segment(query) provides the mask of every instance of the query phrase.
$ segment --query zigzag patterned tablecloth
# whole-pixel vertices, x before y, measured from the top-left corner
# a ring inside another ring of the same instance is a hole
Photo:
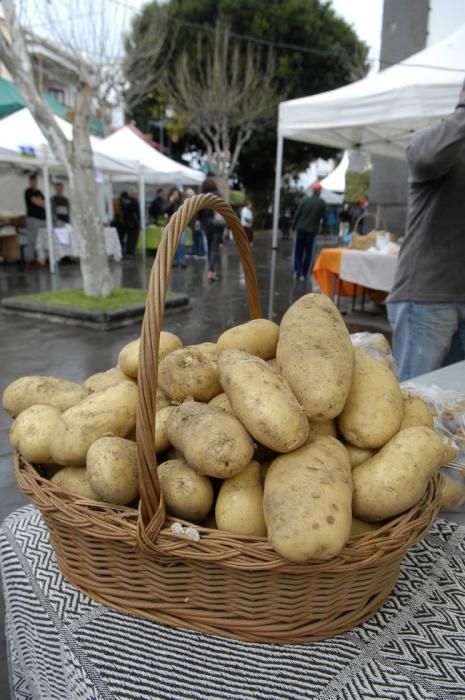
[[[280,646],[248,644],[163,626],[104,608],[74,589],[59,573],[42,517],[31,505],[10,514],[0,529],[0,551],[6,607],[6,626],[13,700],[381,700],[458,700],[465,697],[465,528],[439,519],[428,537],[407,554],[395,592],[374,619],[338,638],[314,644]]]

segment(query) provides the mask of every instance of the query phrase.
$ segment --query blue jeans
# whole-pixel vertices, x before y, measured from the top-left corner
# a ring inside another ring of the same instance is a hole
[[[184,230],[181,235],[180,241],[174,258],[173,265],[180,265],[185,266],[186,262],[185,244],[187,232]]]
[[[312,259],[315,233],[302,229],[297,229],[294,250],[294,270],[298,277],[302,276],[307,277]]]
[[[204,235],[202,230],[198,228],[194,227],[193,232],[193,241],[192,254],[201,257],[205,256],[205,250]]]
[[[435,304],[407,302],[387,303],[387,310],[389,321],[393,330],[393,345],[394,355],[400,382],[427,373],[439,368],[465,359],[465,303],[456,304],[441,303]]]

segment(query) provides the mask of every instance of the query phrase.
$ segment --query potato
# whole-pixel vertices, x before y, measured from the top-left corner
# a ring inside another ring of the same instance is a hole
[[[343,408],[350,390],[354,361],[354,352],[348,331],[338,309],[326,295],[312,293],[302,297],[289,308],[282,319],[276,357],[280,371],[290,385],[299,402],[304,408],[311,421],[326,421],[339,415]]]
[[[459,507],[465,499],[465,471],[459,471],[450,473],[442,469],[443,485],[440,506],[440,511],[452,511]]]
[[[182,401],[189,397],[202,402],[208,402],[215,396],[223,392],[221,387],[214,364],[206,358],[200,350],[184,348],[172,352],[159,362],[158,379],[160,388],[173,400]]]
[[[322,436],[289,454],[280,456],[274,460],[266,476],[264,488],[264,512],[270,544],[282,556],[296,563],[310,559],[330,559],[341,551],[350,536],[352,516],[351,510],[352,486],[350,463],[345,447],[336,439],[330,436]]]
[[[93,442],[88,451],[86,461],[88,478],[90,486],[104,501],[119,505],[127,505],[136,499],[139,495],[138,464],[137,447],[134,442],[120,437],[102,437]]]
[[[330,420],[317,422],[318,421],[309,421],[309,431],[307,439],[307,442],[319,436],[328,436],[337,437],[337,430],[335,421],[331,418]]]
[[[87,471],[85,467],[64,467],[54,474],[50,480],[54,485],[77,496],[95,501],[103,500],[94,492],[89,483]]]
[[[399,430],[403,416],[403,404],[401,390],[396,376],[385,365],[362,350],[355,349],[355,365],[352,384],[346,403],[338,419],[338,428],[347,442],[358,447],[373,449],[381,447],[389,441]]]
[[[167,428],[167,422],[171,413],[175,407],[173,406],[169,406],[156,411],[155,430],[155,449],[157,453],[167,450],[171,445],[168,437]]]
[[[443,454],[442,458],[441,463],[445,465],[453,461],[457,458],[459,450],[451,443],[447,441],[443,441]]]
[[[97,373],[90,376],[83,382],[83,386],[90,392],[93,393],[122,382],[130,380],[135,382],[137,380],[130,378],[122,371],[120,367],[114,367],[106,371]]]
[[[157,411],[165,407],[173,405],[172,404],[171,399],[159,388],[157,388],[156,395],[156,409]]]
[[[279,326],[275,323],[266,319],[256,319],[226,330],[218,339],[217,344],[218,353],[234,349],[241,350],[266,360],[274,358],[279,335]]]
[[[403,409],[403,416],[400,428],[400,430],[409,427],[420,426],[422,425],[431,429],[433,429],[433,417],[429,409],[424,401],[418,397],[405,391],[402,391]]]
[[[209,401],[209,405],[214,406],[220,408],[229,413],[234,414],[231,404],[225,392],[219,394]]]
[[[252,461],[245,469],[235,476],[223,481],[217,499],[215,509],[215,517],[218,529],[245,535],[252,535],[264,538],[267,534],[263,511],[263,488],[261,479],[260,466],[258,462]]]
[[[347,443],[345,446],[349,455],[349,458],[351,463],[352,469],[362,463],[366,461],[375,455],[376,450],[369,449],[365,448],[361,448],[351,445]]]
[[[292,451],[304,443],[307,438],[309,430],[308,420],[304,410],[295,397],[285,379],[270,368],[264,360],[239,350],[230,350],[222,352],[218,361],[218,372],[221,384],[231,403],[234,413],[252,436],[263,445],[278,452],[284,453]]]
[[[135,425],[138,390],[136,385],[129,380],[90,395],[82,402],[64,412],[57,422],[49,443],[50,453],[54,461],[65,466],[85,466],[87,452],[92,443],[96,440],[108,434],[119,437],[124,437],[132,431]]]
[[[140,337],[124,346],[120,352],[118,360],[118,365],[125,374],[133,378],[137,378],[138,374],[140,343]]]
[[[352,519],[351,536],[359,535],[360,534],[378,529],[379,525],[372,523],[365,522],[354,517]]]
[[[126,345],[120,352],[118,364],[125,374],[131,377],[138,377],[140,344],[140,337]],[[158,363],[166,356],[173,351],[182,348],[183,344],[180,338],[171,332],[165,331],[161,331],[160,336],[158,356]]]
[[[272,358],[268,360],[267,359],[267,363],[274,371],[279,372],[279,369],[276,358]]]
[[[14,418],[32,405],[40,404],[55,407],[60,411],[64,411],[77,404],[88,396],[88,390],[84,387],[73,382],[53,377],[32,375],[19,378],[7,386],[3,394],[3,406],[6,412]]]
[[[213,500],[213,487],[208,477],[199,474],[182,459],[176,459],[162,463],[158,468],[158,474],[160,485],[168,512],[174,516],[195,523],[200,523],[206,518],[212,506]]]
[[[201,474],[221,478],[228,478],[238,473],[248,465],[252,459],[254,448],[252,440],[237,418],[216,407],[195,402],[186,402],[171,412],[167,422],[168,436],[171,444],[183,454],[188,464]]]
[[[368,522],[374,522],[391,518],[406,511],[418,502],[425,492],[428,482],[438,471],[443,452],[443,444],[434,431],[423,425],[404,429],[392,437],[390,441],[371,458],[353,469],[352,476],[354,485],[353,512],[356,517]]]
[[[206,359],[215,364],[216,364],[218,357],[218,352],[217,348],[216,343],[210,342],[205,342],[203,343],[186,346],[186,349],[192,349],[200,351],[206,358]]]
[[[49,440],[57,422],[61,415],[61,411],[54,407],[40,404],[36,404],[21,412],[15,420],[10,429],[10,444],[15,449],[27,460],[33,463],[44,464],[53,462],[49,450]]]

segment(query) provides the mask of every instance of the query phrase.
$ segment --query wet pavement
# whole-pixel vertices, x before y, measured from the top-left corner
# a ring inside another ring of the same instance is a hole
[[[116,364],[119,351],[128,342],[138,336],[140,328],[136,325],[110,331],[98,331],[0,314],[0,395],[9,383],[18,377],[29,374],[52,375],[81,383],[88,375],[110,368]],[[172,291],[187,293],[192,300],[189,310],[172,313],[165,318],[164,328],[178,334],[186,344],[205,341],[215,341],[219,334],[228,327],[248,320],[248,314],[244,278],[238,254],[233,242],[228,242],[222,247],[221,264],[221,275],[217,282],[208,283],[206,260],[188,258],[187,269],[173,269],[170,284]],[[0,299],[7,296],[82,286],[78,264],[61,265],[58,275],[52,276],[44,269],[22,272],[14,266],[0,266]],[[293,281],[291,265],[291,241],[281,242],[275,258],[275,275],[273,295],[274,320],[279,321],[287,307],[300,296],[312,290],[311,282]],[[11,421],[0,409],[0,522],[10,512],[27,502],[16,486],[12,471],[11,449],[7,438]],[[266,232],[256,235],[253,250],[263,311],[267,314],[269,303],[271,253],[270,248],[271,234]],[[148,257],[145,263],[141,260],[112,263],[112,271],[116,285],[139,288],[146,286],[152,258]],[[362,330],[389,332],[384,310],[369,305],[364,313],[348,312],[345,317],[351,332]],[[3,633],[0,638],[0,699],[7,700],[7,686]]]

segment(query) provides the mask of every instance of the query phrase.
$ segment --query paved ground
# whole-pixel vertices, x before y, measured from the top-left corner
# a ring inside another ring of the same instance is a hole
[[[104,332],[0,315],[0,395],[8,383],[20,376],[28,374],[48,374],[80,382],[91,374],[115,366],[120,348],[138,335],[139,329],[137,325],[113,331]],[[245,286],[238,255],[232,242],[222,248],[221,278],[214,284],[206,281],[206,261],[189,259],[187,270],[173,269],[171,287],[174,291],[185,292],[192,298],[191,309],[167,316],[164,329],[177,333],[186,344],[203,341],[214,341],[223,330],[232,325],[248,320]],[[0,299],[7,296],[55,289],[81,286],[78,265],[62,266],[58,275],[52,279],[47,270],[20,272],[14,268],[0,268]],[[311,290],[311,283],[293,281],[290,261],[291,242],[283,242],[277,254],[274,294],[275,320],[279,321],[284,311],[295,299]],[[11,468],[11,451],[8,440],[10,420],[0,409],[0,522],[9,513],[27,501],[16,487]],[[269,234],[257,235],[253,251],[256,263],[262,304],[265,314],[269,304],[270,266]],[[141,260],[112,265],[116,285],[141,288],[145,286],[151,261],[144,264]],[[346,317],[350,330],[380,330],[389,333],[384,310],[372,307],[364,313],[348,313]],[[8,699],[4,640],[3,631],[0,636],[0,700]]]

